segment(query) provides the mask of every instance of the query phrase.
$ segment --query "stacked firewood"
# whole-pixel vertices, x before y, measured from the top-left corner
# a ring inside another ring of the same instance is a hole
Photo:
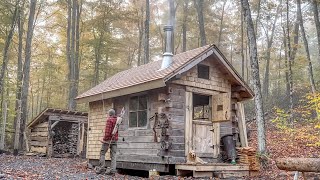
[[[237,148],[238,155],[239,159],[239,163],[242,164],[247,164],[249,165],[249,169],[253,171],[259,171],[260,169],[260,165],[258,160],[256,156],[256,154],[257,154],[255,149],[251,147],[244,147],[242,148]]]
[[[68,136],[69,140],[69,152],[71,155],[75,155],[77,154],[77,150],[78,134],[78,124],[73,123],[71,127],[70,132]]]
[[[60,128],[58,129],[57,129],[53,132],[55,133],[53,139],[53,153],[56,154],[62,154],[69,153],[68,142],[68,135],[67,137],[68,131],[66,129]]]
[[[61,156],[63,157],[65,155],[76,155],[77,151],[78,131],[78,125],[74,123],[70,126],[57,126],[54,131],[53,144],[53,154],[56,156]]]

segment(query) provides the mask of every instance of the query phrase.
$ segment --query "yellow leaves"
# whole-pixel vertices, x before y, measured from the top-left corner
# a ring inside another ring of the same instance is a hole
[[[320,141],[312,144],[313,143],[309,144],[308,144],[305,146],[310,147],[320,147]]]
[[[282,109],[276,107],[275,110],[276,118],[271,120],[272,123],[275,123],[278,128],[284,130],[289,130],[290,128],[288,126],[288,120],[289,114],[287,113]]]

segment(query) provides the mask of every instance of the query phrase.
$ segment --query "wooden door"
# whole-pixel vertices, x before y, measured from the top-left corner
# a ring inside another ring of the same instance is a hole
[[[193,149],[197,155],[197,156],[202,157],[213,157],[213,153],[212,144],[213,135],[212,131],[209,131],[212,129],[211,112],[211,96],[206,94],[202,94],[192,93],[193,98],[192,108],[193,112],[192,119],[192,145]]]
[[[211,147],[213,144],[213,135],[212,131],[210,131],[212,128],[212,122],[208,121],[194,120],[192,120],[192,145],[193,149],[197,155],[197,156],[202,157],[213,157],[213,148]]]

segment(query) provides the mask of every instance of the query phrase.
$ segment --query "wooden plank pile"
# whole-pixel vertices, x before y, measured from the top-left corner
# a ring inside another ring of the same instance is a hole
[[[254,148],[250,147],[245,147],[241,148],[237,148],[237,149],[239,160],[238,162],[241,164],[248,164],[251,171],[259,171],[260,169],[260,165],[258,160],[256,156],[256,150]]]

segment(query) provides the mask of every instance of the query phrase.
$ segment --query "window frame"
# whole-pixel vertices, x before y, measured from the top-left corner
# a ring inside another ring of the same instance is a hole
[[[210,80],[210,66],[202,64],[198,64],[197,66],[197,70],[198,78],[209,80]],[[207,77],[200,77],[200,73],[198,72],[200,72],[200,68],[208,68],[208,72]]]
[[[148,95],[146,94],[136,94],[138,95],[133,95],[128,98],[128,128],[131,129],[146,129],[148,125],[148,105],[149,107]],[[144,110],[146,113],[146,125],[144,126],[139,126],[139,112],[143,112]],[[135,112],[137,117],[136,126],[132,126],[131,128],[130,123],[130,113],[132,113]],[[146,109],[140,110],[139,109],[139,103],[140,97],[145,97],[146,99]],[[135,98],[136,96],[138,100],[137,103],[138,106],[137,109],[134,110],[130,109],[130,103],[131,99]]]
[[[193,100],[192,109],[192,119],[198,121],[211,121],[212,117],[211,118],[212,114],[212,101],[211,103],[212,96],[207,94],[205,94],[193,93],[192,96]],[[207,105],[204,104],[202,105],[195,106],[194,104],[194,100],[195,96],[206,96],[208,97],[208,101],[209,101]],[[203,112],[202,113],[202,117],[198,118],[195,118],[195,108],[197,107],[201,107]],[[208,118],[206,118],[204,117],[205,113],[205,106],[208,106],[209,114],[208,113]]]

